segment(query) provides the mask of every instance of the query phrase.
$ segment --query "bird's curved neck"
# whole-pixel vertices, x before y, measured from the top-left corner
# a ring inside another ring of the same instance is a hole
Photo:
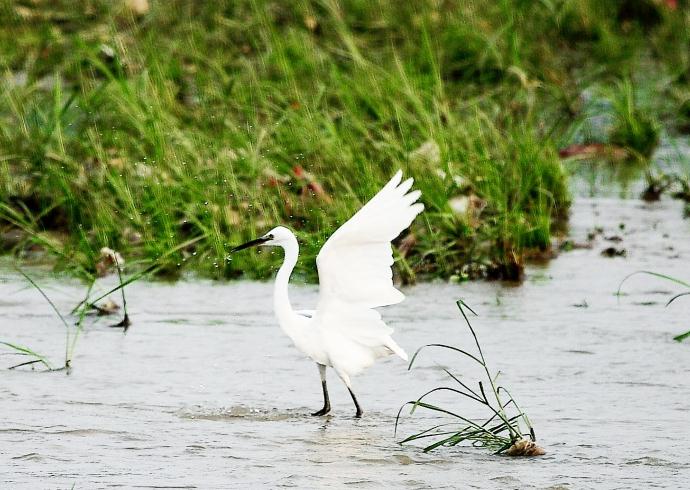
[[[289,300],[288,291],[288,285],[291,274],[297,262],[299,247],[296,239],[293,235],[291,239],[281,246],[284,251],[284,258],[283,263],[277,274],[274,289],[274,304],[275,312],[279,319],[294,314]]]

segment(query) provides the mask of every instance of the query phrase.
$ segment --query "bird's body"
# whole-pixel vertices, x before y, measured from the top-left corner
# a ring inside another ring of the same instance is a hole
[[[314,415],[323,415],[330,410],[325,374],[327,367],[332,367],[347,386],[357,408],[357,416],[361,416],[361,409],[352,390],[351,378],[373,364],[377,358],[395,354],[407,361],[407,355],[391,337],[393,330],[384,323],[380,315],[374,308],[399,303],[405,296],[393,286],[391,266],[393,262],[391,243],[413,220],[423,209],[423,205],[416,202],[421,193],[417,191],[408,192],[412,185],[412,178],[401,183],[402,173],[398,172],[369,202],[327,240],[317,257],[320,286],[319,299],[316,310],[293,310],[288,297],[288,282],[298,258],[298,243],[293,233],[285,227],[277,227],[262,237],[237,247],[233,251],[256,245],[274,245],[284,248],[284,261],[277,274],[274,292],[274,310],[281,327],[296,347],[319,365],[324,395],[324,408]]]

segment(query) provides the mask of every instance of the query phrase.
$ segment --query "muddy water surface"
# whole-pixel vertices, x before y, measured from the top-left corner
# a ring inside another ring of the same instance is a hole
[[[647,269],[690,278],[690,224],[674,201],[645,204],[637,200],[579,199],[571,220],[573,241],[585,243],[589,231],[603,228],[590,249],[576,249],[543,266],[532,266],[522,287],[480,282],[459,285],[427,284],[407,289],[405,303],[384,310],[385,319],[396,328],[396,340],[410,352],[423,343],[441,341],[469,344],[453,302],[461,296],[482,315],[474,322],[491,366],[499,371],[531,418],[548,455],[527,461],[493,456],[466,447],[423,454],[418,448],[397,446],[393,431],[394,417],[401,403],[445,382],[442,365],[462,374],[466,365],[454,357],[429,351],[411,373],[400,359],[389,358],[356,379],[356,390],[366,412],[363,420],[355,420],[347,392],[331,373],[332,416],[315,419],[308,414],[321,406],[317,368],[294,349],[272,319],[270,284],[186,281],[174,284],[140,283],[128,289],[134,324],[126,336],[107,326],[111,319],[92,321],[77,346],[72,374],[0,370],[0,480],[2,488],[247,488],[268,487],[329,488],[683,488],[690,479],[690,375],[690,343],[675,343],[672,336],[690,328],[690,301],[663,307],[677,287],[642,275],[631,279],[620,299],[614,295],[620,280],[634,270]],[[0,282],[0,339],[25,344],[59,362],[64,353],[64,331],[42,298],[7,268]],[[68,310],[83,293],[82,285],[35,272],[62,310]],[[318,292],[314,287],[295,286],[291,293],[294,304],[311,308]],[[421,412],[403,422],[401,434],[443,421]],[[627,257],[605,258],[599,254],[609,246],[626,249]],[[19,361],[14,356],[2,354],[3,367]],[[456,400],[441,396],[437,402],[451,406]]]

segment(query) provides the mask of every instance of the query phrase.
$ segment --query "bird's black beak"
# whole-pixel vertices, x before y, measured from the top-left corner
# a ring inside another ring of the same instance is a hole
[[[273,235],[267,235],[250,241],[236,247],[230,250],[230,253],[232,253],[248,248],[256,246],[261,245],[273,239]]]

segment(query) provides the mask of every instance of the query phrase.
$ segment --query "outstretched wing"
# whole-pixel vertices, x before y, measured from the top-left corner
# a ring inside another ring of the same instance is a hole
[[[424,208],[423,204],[416,202],[421,195],[420,191],[408,192],[414,183],[411,178],[401,183],[403,173],[398,171],[392,179],[365,205],[327,240],[316,259],[320,285],[320,292],[317,313],[323,325],[340,329],[345,336],[363,345],[373,348],[384,346],[405,358],[404,352],[389,337],[392,330],[383,323],[379,314],[372,308],[399,303],[405,296],[393,286],[391,268],[393,259],[391,243],[414,219]]]
[[[413,179],[409,179],[401,183],[402,172],[398,171],[392,179],[366,204],[349,220],[333,233],[321,249],[316,259],[320,285],[319,306],[335,301],[347,303],[353,306],[371,308],[399,303],[405,296],[393,286],[391,266],[394,262],[392,252],[391,242],[404,230],[423,209],[423,204],[415,203],[421,195],[420,191],[407,192],[412,187]]]

